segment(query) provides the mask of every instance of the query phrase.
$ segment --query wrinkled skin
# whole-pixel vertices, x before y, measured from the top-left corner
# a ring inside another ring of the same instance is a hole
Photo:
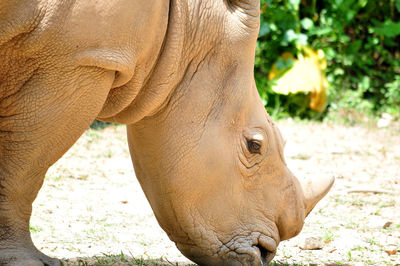
[[[29,234],[29,221],[33,202],[42,184],[46,171],[76,140],[95,118],[127,124],[129,144],[137,176],[160,224],[184,255],[200,264],[221,265],[259,265],[272,259],[279,242],[300,233],[305,217],[329,189],[334,180],[312,180],[300,183],[287,168],[283,156],[283,141],[279,131],[263,108],[253,80],[254,51],[259,25],[259,3],[255,0],[210,0],[206,1],[180,0],[57,1],[12,1],[0,0],[0,117],[0,264],[19,265],[58,265],[60,261],[45,256],[34,247]]]

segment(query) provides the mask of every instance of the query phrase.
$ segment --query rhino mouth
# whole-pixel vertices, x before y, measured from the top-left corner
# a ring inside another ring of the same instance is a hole
[[[273,238],[263,234],[258,233],[254,233],[246,237],[238,237],[224,245],[224,249],[220,254],[223,261],[237,261],[234,263],[227,263],[230,264],[252,265],[256,266],[263,265],[267,265],[274,257],[276,253],[277,246],[277,242]],[[221,253],[225,253],[223,256]]]
[[[259,244],[255,246],[259,251],[260,265],[268,265],[268,263],[272,261],[272,260],[275,256],[276,252],[276,250],[271,251],[262,246],[262,245]]]
[[[259,254],[260,265],[266,265],[270,262],[271,262],[275,255],[277,246],[276,241],[272,238],[267,236],[261,235],[258,240],[258,244],[254,247],[259,250],[258,254]]]
[[[256,232],[246,236],[237,236],[226,243],[220,246],[218,250],[211,256],[205,253],[203,248],[196,246],[177,243],[178,249],[188,258],[201,265],[242,265],[261,266],[268,265],[268,263],[272,261],[276,253],[277,246],[279,242],[272,237]]]

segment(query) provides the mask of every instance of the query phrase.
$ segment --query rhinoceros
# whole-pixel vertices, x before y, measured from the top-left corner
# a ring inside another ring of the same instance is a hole
[[[331,187],[334,179],[322,178],[301,183],[287,168],[283,154],[284,144],[280,132],[266,112],[257,92],[253,76],[254,53],[259,26],[259,0],[253,0],[82,0],[68,1],[46,0],[0,0],[0,264],[13,265],[60,265],[60,260],[49,257],[38,251],[32,242],[29,231],[32,203],[42,185],[47,169],[66,152],[95,119],[126,124],[129,146],[134,167],[140,183],[160,225],[183,254],[196,263],[208,265],[260,265],[273,259],[280,241],[291,238],[300,232],[306,216]]]

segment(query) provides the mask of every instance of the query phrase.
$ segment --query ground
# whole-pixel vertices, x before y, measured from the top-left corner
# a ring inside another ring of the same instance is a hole
[[[304,264],[395,265],[400,263],[400,126],[381,129],[359,126],[347,127],[335,124],[285,120],[278,123],[287,141],[285,153],[289,167],[298,176],[334,176],[336,181],[330,193],[315,208],[306,220],[303,230],[297,237],[281,243],[273,264],[300,265]],[[112,126],[101,130],[89,129],[69,151],[47,173],[44,185],[35,202],[31,222],[32,237],[37,247],[46,254],[63,259],[66,265],[185,265],[191,263],[176,248],[159,226],[134,174],[130,159],[123,126]],[[302,250],[303,243],[312,236],[321,242],[319,250]]]

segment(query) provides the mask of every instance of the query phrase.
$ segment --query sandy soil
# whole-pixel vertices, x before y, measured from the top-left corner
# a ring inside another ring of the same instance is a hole
[[[298,122],[286,120],[278,123],[287,140],[286,155],[288,165],[297,176],[336,176],[335,186],[325,199],[320,202],[306,220],[303,230],[299,236],[281,243],[274,264],[306,264],[393,265],[400,264],[400,127],[394,126],[388,129],[380,129],[361,127],[345,127],[340,125]],[[152,265],[157,264],[178,265],[191,263],[175,247],[158,225],[135,176],[130,160],[123,126],[114,126],[98,131],[89,129],[69,151],[47,173],[44,186],[35,202],[31,224],[32,237],[37,247],[46,254],[64,259],[65,264],[88,265]],[[320,250],[304,250],[300,248],[309,237],[317,238]],[[365,192],[365,190],[382,191],[381,193]]]

